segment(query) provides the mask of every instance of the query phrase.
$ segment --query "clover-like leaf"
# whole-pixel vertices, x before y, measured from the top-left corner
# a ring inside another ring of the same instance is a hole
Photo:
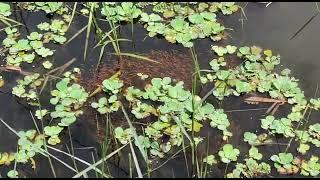
[[[14,170],[10,170],[7,174],[8,177],[11,178],[18,178],[18,174],[19,176],[18,171]],[[0,7],[1,9],[1,5]]]
[[[37,54],[43,57],[45,57],[53,55],[53,51],[47,48],[43,47],[39,48],[35,50]]]
[[[27,36],[28,39],[32,41],[35,40],[41,40],[42,36],[42,34],[40,34],[37,32],[31,32],[29,36]]]
[[[9,16],[11,13],[11,6],[10,5],[6,3],[0,2],[0,15],[7,16]]]
[[[245,132],[244,135],[244,141],[249,143],[251,145],[255,144],[257,139],[257,135],[253,133],[249,132]]]
[[[234,148],[233,147],[231,144],[225,144],[222,149],[223,150],[220,150],[218,154],[219,154],[220,157],[222,162],[226,163],[230,163],[232,161],[236,161],[238,156],[239,156],[240,152],[238,149]]]
[[[263,154],[259,153],[258,148],[257,148],[253,146],[252,146],[250,150],[249,151],[249,157],[250,157],[257,160],[261,160],[262,159],[262,155]]]
[[[59,134],[63,129],[63,127],[55,126],[46,126],[44,129],[44,133],[49,136],[55,136]]]
[[[310,148],[311,147],[307,144],[300,143],[299,147],[297,148],[298,152],[302,153],[300,154],[305,154]]]
[[[40,110],[36,110],[35,115],[37,118],[37,119],[41,120],[48,112],[48,110],[44,109]]]
[[[215,54],[216,52],[218,56],[222,56],[227,53],[228,53],[228,52],[227,48],[226,48],[219,46],[212,46],[212,50],[214,50]]]
[[[177,31],[181,31],[179,32],[183,31],[184,27],[185,29],[185,21],[181,18],[176,18],[170,22],[170,25]]]
[[[50,61],[46,61],[42,63],[43,67],[46,69],[50,69],[53,65]]]
[[[203,159],[203,162],[208,163],[206,164],[212,165],[217,163],[217,160],[216,160],[214,155],[209,155]]]

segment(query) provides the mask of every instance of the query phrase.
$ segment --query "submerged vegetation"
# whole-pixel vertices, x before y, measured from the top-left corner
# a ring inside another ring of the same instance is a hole
[[[222,21],[220,16],[228,16],[238,12],[242,7],[233,2],[204,2],[196,3],[142,2],[138,3],[126,2],[109,2],[101,3],[93,2],[74,4],[72,9],[68,3],[56,2],[5,3],[0,2],[0,10],[3,69],[18,72],[19,76],[10,92],[22,104],[30,109],[35,128],[17,131],[7,123],[8,120],[0,118],[2,125],[15,133],[18,138],[15,151],[0,152],[0,166],[9,166],[9,170],[5,172],[9,178],[24,177],[20,174],[22,167],[30,163],[34,170],[37,166],[37,156],[41,154],[48,159],[53,176],[57,177],[51,159],[57,160],[75,173],[74,177],[88,176],[87,172],[92,171],[96,173],[96,177],[110,177],[104,162],[123,151],[128,152],[130,177],[133,177],[132,160],[138,177],[151,177],[151,173],[163,165],[153,168],[157,163],[180,149],[183,153],[189,177],[210,177],[210,169],[223,167],[224,177],[233,178],[245,177],[247,178],[269,176],[274,169],[278,174],[290,175],[295,174],[317,177],[320,172],[319,154],[309,154],[310,150],[320,148],[320,123],[310,123],[309,117],[312,112],[320,111],[320,99],[316,97],[307,99],[303,90],[299,86],[299,80],[293,77],[289,69],[279,69],[281,56],[269,49],[264,49],[256,45],[238,46],[232,44],[220,45],[216,42],[226,39],[229,29]],[[160,63],[142,55],[120,51],[120,42],[131,40],[121,38],[118,28],[129,23],[134,34],[133,24],[138,23],[146,30],[146,37],[161,38],[170,43],[180,44],[192,52],[194,65],[191,82],[185,82],[169,76],[154,77],[149,74],[138,73],[139,85],[134,82],[127,85],[123,75],[125,56],[147,63]],[[98,117],[104,119],[106,133],[102,143],[102,156],[100,160],[93,159],[93,164],[75,157],[72,146],[72,153],[62,152],[73,158],[75,168],[55,157],[48,149],[60,152],[56,145],[64,144],[68,133],[72,144],[70,128],[77,128],[76,125],[89,108],[95,112],[86,122],[92,121]],[[95,48],[101,46],[97,70],[104,54],[112,54],[120,63],[107,73],[99,72],[104,79],[97,85],[93,80],[86,83],[96,88],[88,91],[86,84],[81,83],[83,70],[77,67],[69,68],[73,60],[61,66],[53,60],[57,51],[85,30],[87,31],[83,57],[85,61],[90,48],[89,38],[95,33]],[[244,101],[249,104],[272,103],[265,116],[255,119],[260,124],[255,132],[244,131],[240,137],[247,150],[233,143],[234,134],[239,135],[234,129],[234,122],[225,110],[209,99],[214,99],[220,102],[232,96],[241,98],[250,95]],[[43,12],[48,16],[52,16],[49,21],[36,24],[32,31],[22,32],[21,23],[12,19],[13,7],[19,7],[19,11],[36,12]],[[195,41],[201,39],[211,39],[211,54],[214,58],[207,63],[210,69],[204,70],[198,69],[197,56],[194,52]],[[199,146],[211,141],[202,133],[205,128],[213,130],[221,143],[215,142],[216,152],[207,152],[200,157]],[[71,38],[69,32],[70,26],[73,22],[75,14],[86,17],[88,24]],[[279,144],[278,137],[284,138],[285,149],[271,155],[264,152],[264,147]],[[283,116],[277,115],[277,109],[282,105],[289,107],[289,112]],[[198,87],[208,86],[213,87],[203,95],[196,91]],[[76,166],[75,159],[86,165],[87,169],[81,170]],[[104,48],[110,43],[115,53],[104,52]],[[4,76],[0,76],[0,88],[6,87]],[[105,33],[98,21],[104,22],[109,29]],[[32,67],[30,72],[23,71],[30,63]],[[185,84],[192,84],[191,88]],[[127,146],[131,148],[124,151]]]

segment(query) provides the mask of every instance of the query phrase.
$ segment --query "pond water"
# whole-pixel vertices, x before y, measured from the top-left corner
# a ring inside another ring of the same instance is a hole
[[[318,33],[320,29],[320,16],[316,16],[294,39],[290,39],[317,11],[315,2],[293,3],[275,2],[267,7],[258,3],[248,3],[244,10],[247,18],[242,25],[240,11],[235,14],[223,18],[224,26],[235,29],[228,33],[232,36],[218,44],[234,44],[238,46],[245,45],[249,46],[256,45],[273,51],[281,55],[282,68],[287,67],[292,71],[292,75],[300,80],[299,85],[308,98],[313,96],[317,88],[320,77],[320,65],[318,57],[320,37]],[[207,101],[223,108],[226,112],[231,123],[231,128],[234,135],[229,141],[241,151],[248,151],[249,145],[241,140],[245,131],[262,133],[260,126],[260,118],[264,116],[266,109],[258,110],[247,110],[255,108],[268,108],[268,105],[249,105],[243,102],[243,96],[227,98],[221,103],[217,103],[213,97],[209,97]],[[6,83],[0,93],[0,118],[5,120],[10,126],[17,130],[22,130],[34,128],[30,109],[11,94],[11,89],[15,85],[15,81],[19,75],[14,73],[2,73]],[[164,51],[171,51],[175,49],[175,53],[184,54],[190,54],[190,50],[179,45],[169,43],[164,39],[159,39],[147,37],[146,30],[139,24],[134,25],[134,37],[131,37],[131,24],[121,26],[120,31],[121,38],[134,39],[134,43],[129,42],[121,43],[121,52],[133,52],[147,55],[151,50]],[[100,49],[89,49],[87,60],[83,62],[83,56],[85,41],[85,31],[65,46],[53,45],[56,52],[53,58],[56,66],[62,65],[73,58],[77,59],[70,67],[79,67],[83,72],[82,76],[90,78],[98,60]],[[86,117],[80,117],[78,122],[70,128],[72,136],[72,142],[75,149],[75,156],[92,163],[92,155],[97,160],[101,154],[100,147],[96,137],[95,120]],[[191,170],[191,160],[187,152],[189,166],[187,170],[184,156],[182,151],[163,166],[152,173],[151,177],[187,177]],[[17,20],[22,21],[26,24],[26,28],[20,28],[21,33],[32,32],[38,23],[49,20],[43,12],[28,13],[17,11],[14,15]],[[52,176],[51,170],[47,158],[39,155],[34,160],[38,163],[35,171],[28,165],[22,168],[26,177],[45,177]],[[120,158],[111,159],[108,163],[110,174],[115,177],[128,177],[128,156],[125,152],[131,149],[126,149]],[[210,47],[213,43],[210,39],[196,41],[195,48],[201,68],[209,68],[208,62],[213,58]],[[7,151],[15,151],[17,137],[4,126],[0,124],[0,152]],[[202,136],[209,137],[209,152],[216,153],[223,143],[219,132],[211,128],[204,127],[201,132]],[[85,17],[76,15],[74,21],[67,34],[69,38],[86,25],[87,21]],[[265,162],[273,154],[283,151],[287,146],[267,145],[259,149],[264,155]],[[53,160],[58,177],[70,177],[73,173],[58,162]],[[221,163],[215,168],[210,169],[209,177],[223,177],[225,165]],[[67,152],[66,144],[70,147],[70,140],[67,133],[64,133],[63,143],[55,147]],[[53,151],[49,151],[60,159],[69,164],[73,163],[71,158]],[[279,108],[276,116],[282,116],[288,112],[289,107],[285,106]],[[107,54],[102,57],[104,65],[110,64],[113,58]],[[313,113],[310,118],[314,123],[319,121],[320,113]],[[199,91],[201,97],[209,91],[211,87],[203,87]],[[88,47],[93,47],[96,43],[92,32]],[[5,176],[4,172],[8,172],[8,167],[0,166],[0,176]],[[199,147],[198,152],[204,155],[206,151],[205,143]],[[40,63],[34,68],[27,66],[21,66],[27,71],[36,71]],[[319,149],[313,148],[307,153],[319,155]],[[102,24],[103,30],[108,31],[107,22],[98,22]],[[77,162],[79,170],[87,167]],[[112,52],[112,47],[108,46],[105,51]],[[278,143],[289,141],[278,138]],[[289,149],[296,149],[297,145],[293,144]],[[176,152],[174,151],[168,154],[168,158]],[[274,171],[271,176],[279,176]],[[243,154],[238,160],[245,159]],[[229,171],[235,166],[229,165]],[[159,165],[167,159],[160,160]],[[93,172],[87,175],[94,177]],[[245,110],[241,112],[233,110]],[[41,97],[47,100],[48,97]],[[240,4],[244,6],[245,2]]]

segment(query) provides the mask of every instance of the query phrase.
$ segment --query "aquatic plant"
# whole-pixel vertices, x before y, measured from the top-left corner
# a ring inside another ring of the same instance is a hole
[[[100,13],[112,21],[123,21],[132,23],[133,19],[139,18],[139,21],[143,23],[150,37],[153,37],[158,34],[163,35],[165,39],[172,43],[180,43],[186,47],[192,47],[193,43],[192,40],[196,39],[209,37],[215,41],[222,39],[222,31],[225,30],[224,26],[217,22],[215,13],[206,11],[196,12],[188,6],[183,7],[179,4],[171,6],[161,3],[150,4],[154,5],[153,10],[155,12],[163,12],[163,17],[157,14],[152,12],[149,14],[138,8],[137,5],[130,2],[124,2],[120,4],[114,3],[104,3]],[[234,3],[228,4],[223,5],[217,4],[220,9],[223,10],[224,14],[230,14],[237,11],[237,7]],[[164,5],[161,9],[161,5]]]
[[[212,68],[213,72],[201,77],[201,83],[213,82],[215,86],[213,93],[215,97],[221,100],[227,96],[233,95],[238,96],[241,94],[257,91],[263,93],[267,91],[272,98],[287,98],[289,104],[294,104],[307,105],[303,93],[299,88],[297,83],[297,79],[288,76],[289,72],[285,69],[280,75],[272,72],[276,65],[280,64],[280,56],[272,55],[271,50],[264,50],[256,46],[250,46],[252,47],[245,46],[237,48],[237,47],[230,45],[224,47],[213,45],[212,49],[219,57],[219,64],[224,65],[224,61],[229,58],[225,55],[235,55],[243,61],[241,64],[232,69],[219,69],[224,66],[219,66],[216,59],[212,62]]]
[[[252,146],[249,151],[249,157],[250,157],[257,160],[261,160],[263,156],[261,155],[263,154],[259,153],[258,148],[257,148],[253,146]]]
[[[310,102],[313,108],[317,110],[319,110],[320,108],[320,98],[316,99],[312,99],[314,98],[310,99]]]
[[[274,167],[276,168],[279,173],[284,174],[294,174],[298,172],[299,170],[299,168],[293,164],[294,157],[293,156],[291,153],[280,153],[277,155],[273,155],[269,158],[274,162]]]
[[[269,136],[265,133],[263,133],[257,136],[256,134],[249,132],[245,132],[244,135],[244,141],[251,145],[252,146],[256,146],[261,144],[268,143],[272,142],[272,140],[267,137]]]
[[[238,178],[242,177],[242,175],[247,178],[252,178],[261,176],[266,174],[270,174],[271,170],[271,169],[270,165],[264,162],[259,163],[255,160],[252,158],[249,158],[245,159],[245,164],[241,163],[237,163],[236,166],[236,167],[232,172],[227,174],[227,177],[230,178]]]
[[[46,61],[42,63],[43,67],[46,69],[50,69],[53,65],[50,61]]]
[[[19,176],[18,171],[14,170],[10,170],[9,172],[8,170],[7,176],[10,178],[18,178],[18,174]]]
[[[40,109],[42,110],[36,110],[35,112],[35,116],[38,118],[36,119],[42,120],[44,116],[48,114],[48,110],[44,109]]]
[[[43,78],[40,78],[40,74],[36,73],[33,73],[35,74],[25,76],[23,79],[17,80],[17,84],[16,86],[12,88],[12,94],[18,97],[26,99],[28,103],[32,105],[36,105],[38,104],[36,101],[38,96],[37,91],[37,87],[41,86],[42,82],[43,82]]]
[[[222,147],[222,151],[221,149],[218,154],[220,157],[222,162],[227,164],[233,161],[237,161],[237,157],[239,156],[240,152],[238,149],[234,148],[233,147],[231,144],[226,144]]]
[[[142,12],[142,10],[138,8],[131,2],[123,2],[119,5],[114,6],[114,4],[106,3],[104,3],[102,8],[101,9],[101,14],[109,18],[114,21],[125,21],[130,22],[134,19],[139,17]]]
[[[48,126],[44,127],[44,132],[46,136],[49,136],[48,143],[48,144],[55,145],[61,142],[61,141],[58,136],[63,129],[63,127],[55,126]]]
[[[91,103],[91,107],[95,108],[100,114],[104,114],[118,111],[118,110],[121,105],[120,101],[118,99],[117,94],[119,93],[120,89],[123,85],[123,82],[117,78],[116,78],[110,77],[112,78],[106,79],[102,82],[102,90],[105,92],[107,97],[103,97],[98,100],[98,102],[95,102]]]
[[[3,16],[7,17],[11,15],[11,8],[9,4],[1,2],[0,5],[0,15]]]
[[[310,161],[303,161],[301,165],[301,173],[299,173],[305,176],[310,176],[308,175],[316,177],[318,176],[320,172],[320,168],[319,157],[315,156],[312,155],[310,159],[308,160]]]
[[[217,163],[217,160],[216,160],[214,155],[209,155],[203,159],[203,162],[207,163],[208,165],[212,165]]]
[[[30,129],[32,130],[24,131],[19,131],[18,133],[19,137],[18,144],[18,150],[15,154],[15,161],[19,163],[27,163],[29,159],[33,158],[36,154],[41,152],[40,149],[44,144],[43,139],[44,141],[44,136],[40,134],[37,134],[36,130]]]
[[[4,152],[6,153],[0,153],[0,165],[10,165],[11,162],[14,161],[15,157],[15,154],[13,153],[8,153]]]
[[[267,116],[266,118],[262,119],[261,120],[261,126],[265,129],[270,129],[272,133],[281,134],[282,134],[286,137],[293,137],[295,136],[294,131],[292,127],[292,122],[290,119],[284,118],[282,118],[279,120],[273,118],[275,117],[271,116]]]
[[[310,148],[311,147],[307,144],[300,143],[298,149],[297,147],[297,151],[301,153],[301,154],[305,154]]]
[[[63,4],[63,2],[29,2],[27,3],[19,3],[19,6],[26,9],[30,11],[37,11],[41,10],[46,12],[47,14],[52,13],[61,13],[61,11],[66,10],[62,8]]]
[[[53,97],[50,99],[50,103],[55,106],[55,110],[50,113],[52,118],[61,118],[61,122],[57,125],[62,126],[68,126],[72,124],[76,121],[76,116],[77,116],[83,113],[83,111],[79,109],[83,104],[87,100],[88,94],[84,89],[83,87],[78,84],[74,83],[71,85],[69,85],[71,80],[71,74],[69,73],[65,73],[64,75],[65,77],[60,81],[56,84],[56,89],[50,92]]]
[[[298,80],[290,76],[290,69],[284,69],[279,73],[275,73],[276,66],[280,64],[280,56],[267,49],[265,50],[257,46],[247,46],[237,47],[232,45],[220,46],[213,44],[210,49],[218,56],[209,62],[211,69],[199,79],[203,84],[212,83],[214,88],[211,94],[219,100],[231,95],[238,96],[253,92],[264,93],[274,99],[282,100],[292,106],[290,111],[286,117],[268,116],[261,119],[261,128],[269,133],[256,134],[248,131],[243,134],[244,139],[251,147],[243,163],[237,162],[235,168],[227,177],[254,177],[269,174],[271,170],[271,166],[264,162],[259,162],[263,156],[258,149],[259,145],[272,144],[272,135],[282,135],[286,138],[291,138],[288,147],[293,139],[299,143],[298,151],[304,156],[313,145],[320,148],[320,123],[310,124],[304,117],[306,110],[310,109],[315,110],[320,110],[320,99],[313,98],[307,101],[302,91],[298,86]],[[101,114],[116,112],[121,106],[120,100],[123,94],[129,103],[129,109],[135,119],[140,120],[154,116],[138,129],[139,134],[136,138],[135,128],[116,127],[113,133],[114,137],[122,144],[130,143],[134,137],[136,146],[141,147],[153,157],[163,158],[174,147],[184,145],[185,136],[194,147],[204,140],[203,136],[194,137],[194,133],[200,132],[206,121],[214,128],[220,130],[225,141],[233,135],[229,130],[230,123],[223,109],[217,109],[211,104],[205,101],[207,97],[202,98],[186,90],[183,86],[183,82],[176,82],[169,77],[151,79],[151,84],[146,85],[142,90],[133,86],[123,90],[124,83],[118,78],[105,79],[99,87],[103,92],[102,97],[91,103],[91,107],[95,108]],[[214,41],[218,41],[225,37],[226,29],[219,19],[219,14],[228,15],[237,11],[239,6],[232,2],[171,3],[159,2],[141,3],[121,2],[109,2],[105,3],[82,3],[83,7],[90,8],[80,10],[85,16],[89,15],[89,19],[95,27],[98,36],[104,47],[109,43],[118,43],[119,39],[110,37],[108,41],[99,36],[107,36],[111,33],[116,34],[117,27],[113,26],[111,31],[105,33],[97,25],[99,10],[104,18],[105,16],[110,24],[137,21],[143,24],[151,38],[161,34],[168,42],[181,44],[186,47],[192,47],[195,39],[210,38]],[[49,125],[44,125],[42,134],[33,129],[19,132],[18,149],[16,153],[0,153],[0,165],[9,165],[14,161],[21,163],[31,162],[33,169],[35,166],[34,157],[45,142],[51,145],[61,144],[61,134],[65,128],[75,123],[79,115],[83,113],[81,108],[86,101],[90,97],[83,87],[78,84],[76,77],[79,69],[72,72],[67,72],[55,85],[50,102],[54,109],[42,109],[39,103],[37,88],[41,86],[46,77],[36,73],[25,76],[22,80],[18,80],[12,92],[17,97],[26,99],[29,104],[38,105],[39,109],[35,111],[35,117],[43,123],[47,123],[45,118],[49,113],[55,121],[50,121]],[[72,20],[67,6],[61,2],[40,2],[24,3],[20,2],[18,6],[31,11],[44,11],[49,14],[56,15],[48,22],[43,22],[37,25],[38,30],[28,33],[22,38],[18,29],[12,26],[3,29],[7,36],[2,41],[4,56],[8,67],[19,66],[23,63],[31,63],[54,55],[55,50],[45,47],[49,43],[64,44],[67,40],[66,32],[70,25]],[[297,173],[301,168],[301,174],[307,176],[319,176],[318,156],[313,156],[308,160],[299,161],[290,153],[280,153],[271,157],[278,172],[288,174]],[[238,161],[240,152],[230,144],[225,144],[218,153],[222,162],[227,164]],[[5,23],[2,18],[9,17],[11,13],[10,4],[0,3],[0,20]],[[211,166],[219,162],[214,155],[209,155],[201,160]],[[15,168],[7,173],[7,177],[18,177],[18,172]],[[45,60],[42,64],[45,69],[49,69],[54,66],[49,60]],[[145,12],[145,6],[153,6],[150,13]],[[239,60],[235,67],[230,60],[234,58]],[[141,73],[137,75],[143,80],[149,77]],[[90,34],[91,23],[87,24],[87,34]],[[119,45],[116,53],[121,55]],[[77,11],[75,3],[73,15]],[[193,133],[191,139],[188,133]]]
[[[197,96],[193,97],[190,92],[183,89],[183,83],[179,82],[174,85],[171,85],[171,78],[167,77],[161,78],[154,78],[151,80],[151,84],[146,85],[144,91],[131,87],[126,90],[125,96],[128,101],[131,102],[131,111],[137,119],[145,118],[151,115],[158,116],[159,120],[144,128],[146,135],[151,139],[153,139],[158,142],[162,136],[162,131],[171,138],[169,140],[171,146],[175,145],[179,146],[181,144],[182,140],[179,122],[189,131],[192,129],[196,132],[199,132],[202,126],[200,121],[208,120],[211,126],[220,130],[223,131],[224,139],[233,135],[226,129],[230,124],[225,114],[220,109],[216,110],[211,104],[207,103],[203,105],[200,104],[201,99]],[[192,98],[196,106],[194,113],[195,120],[192,127],[192,122],[191,113],[193,112],[192,105]],[[153,102],[162,102],[163,104],[157,107],[145,102],[147,100]]]

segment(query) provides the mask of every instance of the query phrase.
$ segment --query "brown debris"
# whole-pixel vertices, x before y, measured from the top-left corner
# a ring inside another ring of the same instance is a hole
[[[120,79],[124,81],[124,89],[131,86],[134,86],[138,88],[143,89],[146,84],[150,82],[152,78],[161,77],[159,78],[170,77],[176,81],[184,81],[184,88],[191,90],[192,84],[192,59],[190,55],[182,54],[175,51],[168,52],[162,51],[151,51],[146,57],[161,63],[154,63],[126,56],[122,56],[121,69],[117,59],[112,60],[112,63],[104,64],[100,65],[96,72],[94,68],[93,70],[80,80],[80,84],[90,93],[94,91],[98,86],[102,84],[102,81],[110,77],[118,71],[121,71]],[[90,100],[84,109],[83,119],[88,121],[90,127],[96,134],[98,140],[103,140],[105,133],[105,117],[100,115],[96,116],[97,112],[90,107],[91,102]],[[120,109],[117,113],[113,113],[109,116],[114,126],[118,126],[122,124],[126,124],[126,121]],[[143,81],[136,73],[141,73],[149,77]],[[140,122],[142,123],[147,123],[148,122]],[[103,119],[103,123],[100,119]]]
[[[162,78],[167,76],[178,81],[183,81],[186,89],[191,89],[192,69],[192,61],[191,57],[186,55],[180,54],[175,51],[170,52],[162,51],[151,51],[147,57],[160,63],[159,64],[146,61],[126,56],[122,56],[122,68],[120,70],[120,65],[116,62],[118,61],[113,59],[112,64],[101,64],[96,73],[94,69],[85,79],[82,80],[82,85],[89,91],[91,92],[98,87],[97,86],[101,84],[103,80],[111,76],[118,71],[121,70],[121,74],[120,79],[124,80],[124,87],[137,86],[135,87],[143,88],[146,83],[150,83],[151,78],[160,77]],[[137,73],[142,73],[149,76],[146,80],[141,80]]]

